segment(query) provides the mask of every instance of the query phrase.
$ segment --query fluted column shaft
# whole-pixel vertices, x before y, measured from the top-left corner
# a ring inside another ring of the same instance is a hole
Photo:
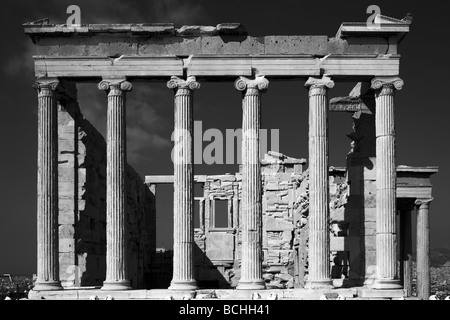
[[[195,77],[188,77],[186,81],[177,77],[172,77],[167,86],[175,91],[174,106],[174,150],[173,154],[174,170],[174,236],[173,277],[169,289],[174,290],[193,290],[198,287],[194,278],[194,255],[193,251],[194,239],[193,206],[194,197],[193,194],[193,123],[193,90],[198,89],[201,85],[195,81]]]
[[[242,205],[242,242],[241,275],[237,289],[264,289],[265,285],[262,275],[262,218],[261,195],[261,180],[259,150],[259,135],[261,115],[260,113],[261,105],[260,94],[267,89],[269,81],[262,76],[258,76],[253,80],[241,77],[235,81],[235,88],[243,93],[242,104],[243,112],[242,133],[243,131],[242,146],[242,197],[241,201]]]
[[[107,206],[106,218],[107,226],[106,278],[103,285],[102,290],[124,290],[131,289],[128,277],[127,262],[127,254],[126,205],[125,180],[126,152],[126,116],[125,99],[126,91],[131,90],[131,84],[124,79],[107,79],[100,82],[98,86],[100,90],[104,90],[108,91],[107,124]]]
[[[375,91],[376,103],[376,113],[375,117],[376,131],[376,149],[377,167],[376,184],[377,188],[376,201],[376,244],[377,278],[374,285],[374,289],[394,289],[401,288],[401,284],[397,273],[397,252],[396,248],[397,240],[396,211],[396,164],[395,141],[394,101],[395,89],[400,90],[403,85],[403,81],[397,77],[390,77],[386,78],[376,78],[372,80],[372,87]]]
[[[58,161],[57,102],[55,90],[59,82],[57,79],[38,79],[33,87],[38,90],[38,145],[37,206],[37,244],[38,242],[37,255],[38,260],[37,267],[37,278],[35,286],[33,290],[37,291],[44,290],[62,290],[59,278],[59,252],[58,213]]]
[[[417,295],[419,298],[427,300],[430,295],[430,282],[429,259],[430,228],[429,221],[429,206],[432,199],[426,200],[417,200],[415,204],[418,206],[417,211]]]
[[[334,83],[328,76],[321,79],[310,78],[305,84],[309,89],[309,231],[309,270],[307,287],[312,288],[324,288],[332,286],[330,269],[329,202],[329,174],[328,151],[328,101],[327,90],[334,87]]]

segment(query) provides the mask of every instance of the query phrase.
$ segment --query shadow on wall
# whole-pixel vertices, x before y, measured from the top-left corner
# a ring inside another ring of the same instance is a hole
[[[232,274],[227,280],[218,269],[222,266],[216,266],[209,260],[204,252],[194,243],[194,257],[195,261],[194,272],[198,287],[201,289],[214,289],[221,288],[226,289],[232,288],[231,283]],[[157,249],[152,259],[152,265],[149,277],[149,286],[146,288],[155,289],[166,289],[170,287],[173,274],[173,250]]]
[[[376,192],[376,172],[374,164],[376,154],[375,116],[375,104],[374,93],[369,89],[367,84],[361,84],[359,95],[367,110],[355,112],[352,117],[354,122],[353,126],[354,132],[347,135],[352,141],[352,149],[347,158],[347,178],[350,190],[348,201],[345,207],[344,220],[348,225],[347,236],[344,240],[344,248],[348,254],[349,270],[347,281],[351,285],[370,285],[376,271]]]
[[[203,252],[195,242],[194,245],[194,259],[195,263],[194,270],[196,277],[197,283],[200,289],[212,289],[216,288],[227,289],[231,289],[233,284],[237,283],[238,279],[236,280],[239,276],[231,272],[229,273],[225,270],[232,270],[232,265],[219,265],[215,264],[209,259],[204,251]],[[224,277],[227,273],[228,278]]]
[[[64,82],[62,86],[72,91],[71,96],[63,92],[59,95],[58,129],[59,145],[59,197],[60,201],[59,216],[60,260],[60,273],[62,282],[67,286],[101,286],[106,277],[106,143],[104,138],[88,120],[84,119],[76,99],[76,89],[74,85]],[[143,288],[147,286],[145,278],[150,270],[150,254],[154,252],[156,243],[155,232],[155,217],[151,216],[152,194],[139,176],[132,167],[127,164],[125,177],[126,193],[126,212],[128,247],[128,273],[133,288]]]

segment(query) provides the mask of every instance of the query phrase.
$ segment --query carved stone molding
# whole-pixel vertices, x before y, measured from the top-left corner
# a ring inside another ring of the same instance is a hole
[[[372,79],[371,84],[371,88],[375,90],[379,90],[379,89],[387,87],[390,88],[395,88],[396,90],[400,90],[403,88],[404,82],[400,77],[396,76],[392,77],[377,77]]]
[[[180,78],[176,76],[172,76],[170,80],[167,82],[167,86],[169,89],[173,89],[175,90],[180,89],[184,89],[195,90],[200,88],[201,87],[200,83],[196,81],[196,77],[194,76],[188,76],[186,80]]]
[[[430,199],[418,199],[414,202],[416,206],[420,207],[421,208],[428,208],[430,204],[433,200],[433,198],[428,198]]]
[[[101,90],[119,89],[123,91],[131,91],[132,87],[132,84],[125,79],[121,78],[119,79],[103,79],[98,85],[98,89]]]
[[[59,79],[57,78],[40,78],[36,80],[32,86],[32,87],[40,92],[42,90],[48,90],[55,91],[57,87],[59,84]]]
[[[331,78],[327,76],[323,76],[322,78],[315,78],[311,77],[306,81],[305,86],[305,87],[309,88],[309,94],[310,96],[319,95],[325,95],[327,89],[331,89],[333,88],[335,84],[333,80],[331,80]]]
[[[265,77],[264,75],[258,75],[253,79],[249,79],[245,77],[241,76],[235,81],[234,85],[236,89],[240,91],[244,91],[250,89],[258,89],[256,90],[265,92],[268,88],[269,84],[269,82]]]

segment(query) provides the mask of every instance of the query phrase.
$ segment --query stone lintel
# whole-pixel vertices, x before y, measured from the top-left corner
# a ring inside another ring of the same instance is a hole
[[[424,173],[428,173],[431,175],[437,173],[439,171],[437,166],[416,167],[414,166],[413,166],[399,165],[397,168],[397,172]]]
[[[153,175],[151,176],[145,176],[145,184],[149,186],[153,184],[173,184],[174,182],[174,176],[172,175]],[[199,183],[205,182],[206,180],[206,176],[204,175],[195,175],[194,178],[194,182]]]
[[[86,56],[80,57],[57,57],[35,56],[35,74],[37,78],[53,75],[58,75],[54,77],[82,77],[123,78],[128,76],[139,77],[183,76],[182,60],[174,56],[161,56],[157,57],[153,56],[144,57],[138,56],[121,56],[117,58],[103,57],[90,57]]]
[[[84,56],[63,57],[45,56],[35,56],[35,77],[63,77],[96,78],[139,77],[137,78],[183,76],[185,70],[188,76],[211,77],[248,76],[255,74],[263,74],[268,77],[282,77],[286,78],[305,77],[316,77],[323,73],[329,76],[342,76],[350,78],[365,77],[385,77],[394,76],[399,73],[399,55],[331,55],[323,59],[308,55],[297,55],[293,56],[279,55],[258,56],[246,55],[193,55],[184,60],[174,55],[142,56],[122,55],[115,58],[98,56],[94,57]]]

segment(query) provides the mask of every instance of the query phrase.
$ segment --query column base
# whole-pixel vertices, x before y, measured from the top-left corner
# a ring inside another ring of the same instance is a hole
[[[63,290],[63,288],[60,281],[45,281],[43,282],[36,282],[35,285],[32,290],[35,291],[48,291]]]
[[[308,281],[305,287],[307,289],[333,289],[334,287],[331,279],[325,279],[321,280],[314,280]]]
[[[262,290],[266,289],[265,283],[263,279],[260,279],[256,280],[240,280],[236,288],[238,290]]]
[[[195,280],[181,280],[173,281],[172,279],[170,287],[167,289],[172,290],[197,290],[198,288],[197,284]]]
[[[371,289],[382,290],[397,289],[401,289],[403,288],[399,279],[376,279]]]
[[[131,290],[130,282],[127,280],[120,280],[116,281],[112,280],[113,281],[104,281],[101,290],[115,291],[122,290]]]

